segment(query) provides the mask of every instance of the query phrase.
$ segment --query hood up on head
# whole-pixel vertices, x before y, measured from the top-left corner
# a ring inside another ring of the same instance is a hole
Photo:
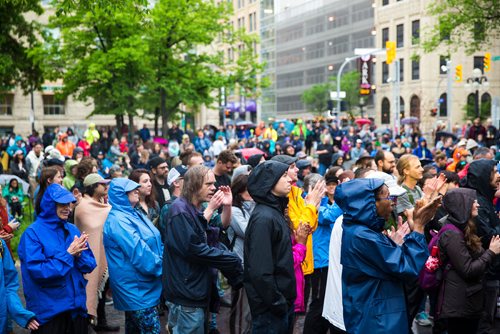
[[[384,218],[377,215],[375,201],[375,191],[383,185],[384,185],[384,181],[381,179],[370,179],[363,178],[359,179],[356,179],[343,183],[337,186],[334,197],[335,202],[342,209],[344,217],[343,220],[344,223],[357,223],[365,225],[371,229],[376,231],[380,231],[383,229],[385,222]]]
[[[64,167],[66,175],[67,176],[73,178],[74,178],[74,176],[71,172],[71,170],[74,166],[78,165],[78,162],[76,160],[70,159],[71,160],[67,160],[64,164]]]
[[[110,183],[108,194],[109,202],[113,208],[122,211],[132,212],[133,208],[130,203],[127,193],[131,191],[140,187],[139,184],[131,180],[124,178],[114,178]]]
[[[473,202],[476,200],[476,193],[473,189],[461,188],[457,188],[455,189],[450,189],[445,195],[442,200],[442,204],[448,215],[447,220],[455,225],[460,228],[463,229],[469,219],[471,215]]]
[[[56,208],[58,203],[61,204],[66,204],[75,202],[76,200],[72,193],[67,190],[62,186],[56,183],[49,185],[45,191],[41,201],[41,211],[38,217],[45,222],[58,222],[62,220],[57,216]]]
[[[288,164],[272,160],[270,160],[258,165],[251,172],[249,176],[247,190],[256,203],[264,204],[275,207],[281,212],[282,208],[280,199],[270,192],[278,181],[289,168]]]
[[[494,168],[496,168],[496,161],[483,159],[472,161],[469,166],[467,176],[462,180],[464,187],[474,189],[480,194],[490,200],[493,200],[496,189],[493,188],[490,184],[491,173]]]

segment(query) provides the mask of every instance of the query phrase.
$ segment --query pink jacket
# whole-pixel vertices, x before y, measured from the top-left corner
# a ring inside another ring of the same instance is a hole
[[[297,295],[294,305],[295,305],[295,312],[305,312],[304,291],[305,282],[301,264],[304,260],[306,255],[306,246],[302,244],[298,244],[295,240],[292,240],[292,247],[294,263],[294,269],[296,281],[296,285]]]

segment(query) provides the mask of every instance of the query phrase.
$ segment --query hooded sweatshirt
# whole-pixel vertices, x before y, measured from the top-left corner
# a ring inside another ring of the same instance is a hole
[[[344,213],[341,253],[341,262],[343,266],[342,279],[342,289],[345,327],[348,333],[408,333],[408,327],[407,314],[403,282],[408,279],[416,279],[428,256],[428,250],[424,235],[419,233],[413,232],[406,236],[404,244],[399,246],[381,232],[386,221],[377,215],[375,201],[375,191],[383,185],[384,181],[380,179],[355,179],[340,185],[336,188],[334,199]]]
[[[75,236],[80,236],[80,231],[73,225],[60,219],[56,212],[57,203],[67,204],[75,201],[74,196],[59,184],[51,184],[46,190],[41,201],[41,211],[34,223],[27,228],[21,238],[18,250],[20,260],[24,291],[27,309],[35,313],[40,324],[43,325],[62,312],[71,312],[74,316],[78,315],[83,317],[87,317],[85,282],[83,275],[92,272],[97,265],[90,249],[85,250],[78,256],[73,256],[68,253],[67,249],[73,241]]]
[[[116,178],[111,181],[108,194],[109,202],[112,208],[103,227],[103,241],[108,265],[110,284],[113,291],[114,305],[116,309],[124,311],[136,311],[156,306],[159,302],[162,288],[161,280],[163,247],[160,234],[156,228],[146,216],[141,214],[133,208],[126,193],[138,188],[139,184],[124,178]]]
[[[479,206],[478,215],[475,220],[477,229],[477,235],[481,238],[482,244],[484,249],[488,249],[492,236],[500,234],[500,220],[497,215],[493,203],[494,196],[496,189],[490,185],[491,174],[496,165],[494,160],[481,159],[475,160],[470,163],[467,176],[462,180],[464,187],[476,190],[477,199]],[[500,257],[496,257],[489,271],[486,275],[486,279],[491,280],[496,280],[500,279]]]
[[[279,316],[284,316],[296,298],[296,286],[290,229],[284,215],[284,210],[286,206],[286,198],[280,198],[271,193],[274,186],[288,169],[288,165],[277,161],[266,161],[255,168],[250,174],[248,182],[248,191],[256,203],[248,224],[245,235],[244,252],[244,282],[252,315],[254,316],[265,313],[270,312]]]
[[[457,230],[447,229],[439,238],[438,244],[442,263],[451,264],[444,283],[444,289],[439,297],[444,299],[437,305],[441,305],[441,309],[437,310],[440,318],[479,318],[483,309],[483,296],[484,298],[482,279],[488,267],[495,257],[494,253],[489,249],[485,251],[481,248],[478,252],[474,252],[467,248],[463,233]],[[473,189],[460,188],[449,190],[443,198],[443,206],[448,214],[444,219],[447,224],[452,224],[461,230],[465,228],[471,216],[473,202],[476,198],[476,193]]]
[[[78,161],[70,159],[72,160],[67,160],[64,165],[65,172],[65,176],[63,179],[63,185],[66,189],[71,190],[71,189],[74,185],[76,181],[75,175],[73,175],[72,170],[74,166],[78,165]]]

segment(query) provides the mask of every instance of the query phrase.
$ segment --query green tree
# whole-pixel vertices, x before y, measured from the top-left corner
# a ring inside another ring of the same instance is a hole
[[[87,101],[93,100],[95,108],[92,114],[115,114],[118,129],[122,127],[124,115],[129,117],[130,132],[133,131],[134,117],[141,106],[140,91],[150,74],[150,67],[148,63],[148,46],[143,39],[143,32],[147,27],[145,17],[148,8],[141,6],[142,1],[123,1],[118,7],[112,2],[107,6],[101,2],[73,2],[63,2],[55,4],[56,15],[50,18],[49,31],[45,33],[46,44],[44,50],[52,64],[50,74],[53,78],[63,78],[64,87],[61,95],[66,96],[73,94],[78,100]],[[50,31],[60,30],[60,38],[51,36]]]
[[[308,111],[320,115],[327,110],[327,101],[330,97],[330,91],[336,91],[337,81],[336,77],[332,76],[327,83],[315,85],[303,92],[302,100],[305,104]],[[346,91],[346,97],[344,100],[347,105],[347,111],[352,118],[354,115],[354,107],[358,105],[359,101],[359,93],[360,75],[358,71],[350,71],[341,76],[341,91]],[[336,109],[336,101],[335,104]]]
[[[445,45],[453,49],[460,47],[464,47],[467,53],[471,54],[476,51],[483,50],[488,45],[497,40],[500,36],[500,2],[497,0],[443,0],[432,2],[428,8],[428,13],[437,18],[437,23],[427,32],[423,36],[423,47],[426,52],[430,52],[436,49],[440,45]]]
[[[151,25],[146,38],[149,44],[151,63],[155,73],[148,84],[145,96],[151,106],[150,110],[155,110],[155,118],[162,117],[162,132],[166,133],[168,127],[167,121],[175,119],[181,103],[194,112],[203,104],[209,106],[218,100],[218,95],[213,93],[222,87],[239,86],[247,96],[256,91],[259,84],[256,79],[262,70],[262,66],[256,62],[256,57],[251,51],[251,47],[256,38],[239,31],[234,31],[229,22],[229,16],[232,12],[232,6],[227,2],[215,3],[211,1],[197,0],[159,0],[151,12]],[[224,56],[224,52],[212,46],[217,42],[231,46],[240,45],[240,58],[235,62],[229,62]]]
[[[0,2],[0,90],[11,89],[17,85],[27,92],[40,88],[43,82],[42,65],[38,58],[34,56],[30,50],[38,46],[40,42],[37,38],[37,33],[39,30],[39,25],[35,22],[26,20],[25,16],[29,11],[39,15],[44,13],[39,0],[4,0]]]

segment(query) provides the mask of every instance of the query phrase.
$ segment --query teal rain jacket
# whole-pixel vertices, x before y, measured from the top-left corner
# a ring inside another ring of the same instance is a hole
[[[21,238],[18,250],[18,254],[20,259],[24,293],[27,308],[35,313],[40,324],[44,324],[60,313],[69,311],[74,315],[87,317],[86,300],[86,286],[87,282],[83,275],[92,272],[96,265],[94,257],[90,249],[85,250],[77,257],[71,255],[66,251],[76,236],[80,236],[80,232],[74,225],[60,219],[56,213],[56,203],[67,204],[75,201],[74,196],[67,190],[59,184],[51,184],[46,190],[41,201],[41,211],[34,223],[27,228]]]
[[[407,279],[413,279],[417,277],[428,256],[428,250],[424,235],[419,233],[413,232],[406,236],[404,244],[400,247],[388,237],[381,233],[385,222],[383,218],[377,216],[374,191],[383,185],[383,180],[375,179],[356,179],[339,185],[336,189],[334,199],[344,213],[341,255],[341,264],[343,265],[342,280],[344,319],[347,332],[352,334],[403,333],[408,333],[408,320],[403,283]]]
[[[108,196],[112,208],[103,227],[103,241],[107,259],[111,286],[113,293],[114,305],[116,309],[124,311],[135,311],[158,306],[162,289],[161,277],[162,273],[162,263],[163,247],[160,234],[157,229],[146,216],[141,214],[132,207],[128,199],[127,193],[141,186],[130,180],[123,178],[114,178],[110,184]]]

